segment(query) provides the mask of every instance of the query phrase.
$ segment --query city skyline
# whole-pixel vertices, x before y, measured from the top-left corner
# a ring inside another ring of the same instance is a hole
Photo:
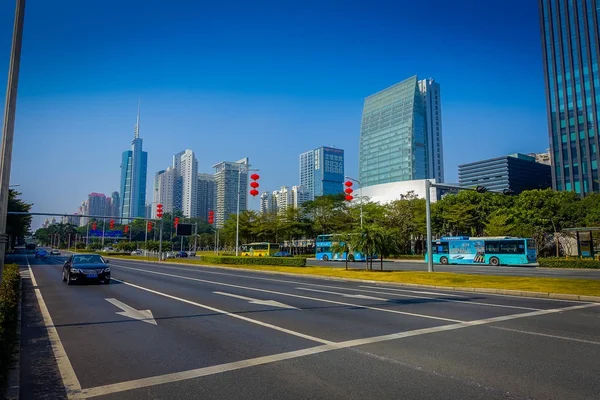
[[[148,169],[155,172],[165,167],[165,159],[185,147],[199,151],[199,171],[209,171],[212,163],[245,154],[262,170],[261,188],[273,189],[296,181],[297,165],[289,160],[302,150],[328,144],[345,149],[347,175],[358,176],[358,136],[363,98],[417,72],[423,77],[433,77],[444,85],[444,143],[446,182],[456,181],[457,164],[510,153],[541,151],[548,147],[537,4],[522,4],[512,0],[495,5],[429,1],[429,24],[423,25],[409,15],[421,12],[423,5],[382,4],[376,16],[364,4],[344,8],[347,19],[316,17],[338,9],[330,3],[292,11],[284,6],[256,16],[248,27],[246,5],[232,12],[214,4],[199,14],[199,6],[189,5],[185,16],[163,15],[152,7],[147,7],[148,16],[143,22],[134,18],[139,7],[135,1],[124,6],[109,35],[93,23],[98,17],[110,22],[115,16],[103,8],[93,15],[83,12],[81,4],[75,3],[51,25],[45,17],[50,9],[46,3],[28,7],[28,23],[25,31],[12,179],[38,212],[77,208],[78,200],[93,190],[106,193],[117,189],[118,171],[109,168],[120,163],[113,149],[129,136],[127,127],[138,95],[144,102],[144,148],[150,155]],[[209,24],[192,24],[187,16],[210,15],[222,16],[231,28],[219,36],[223,42],[214,48],[201,42],[202,51],[188,51],[196,41],[223,31]],[[392,52],[383,44],[391,37],[407,37],[419,31],[419,40],[403,42],[404,52]],[[67,34],[71,28],[86,33],[86,57],[74,57],[64,50],[81,44],[82,35]],[[0,5],[0,27],[10,29],[12,11],[7,3]],[[78,169],[66,168],[52,158],[57,154],[68,154]],[[157,36],[152,26],[160,20],[170,34]],[[310,35],[297,35],[295,29],[312,23]],[[190,26],[190,35],[180,36],[176,26]],[[0,57],[6,57],[8,44],[0,41]],[[44,71],[44,82],[36,80],[38,68]],[[258,209],[258,199],[250,199],[249,208]],[[279,62],[269,61],[276,48]],[[390,16],[403,15],[401,24]],[[358,20],[364,24],[360,30],[354,29]],[[151,199],[152,189],[150,183],[146,197]],[[477,152],[465,151],[477,144]],[[94,152],[82,151],[82,143]],[[26,155],[36,153],[33,163]],[[329,51],[333,42],[338,51]],[[297,55],[306,54],[299,63]]]

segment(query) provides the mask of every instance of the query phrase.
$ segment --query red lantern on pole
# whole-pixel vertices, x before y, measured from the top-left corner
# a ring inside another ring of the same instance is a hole
[[[353,192],[352,185],[353,187],[353,182],[352,182],[348,180],[344,184],[345,188],[346,187],[344,191],[346,193],[345,200],[348,201],[352,201],[354,197],[351,195]]]
[[[212,225],[213,223],[214,225],[214,211],[210,210],[209,209],[208,216],[208,223]]]
[[[175,217],[174,219],[174,223],[175,229],[179,223],[179,217]]]
[[[343,191],[347,194],[351,194],[353,193],[353,189],[351,188],[347,188]]]
[[[354,197],[353,196],[348,194],[348,195],[345,196],[345,200],[348,201],[352,201]]]
[[[250,186],[252,189],[249,193],[253,196],[257,196],[259,193],[260,192],[256,189],[260,186],[258,182],[257,182],[260,178],[260,176],[258,174],[254,173],[249,177],[252,179],[252,183],[251,181]]]
[[[126,225],[124,227],[124,233],[128,234],[127,233],[129,232],[129,227],[130,226]]]
[[[114,229],[115,223],[115,222],[112,218],[109,223],[109,229],[112,229],[110,230]]]
[[[94,222],[92,224],[92,230],[96,230],[97,228],[97,224],[98,223]]]
[[[157,218],[162,218],[163,216],[163,205],[159,203],[159,204],[156,205],[156,214]]]
[[[152,228],[153,226],[151,221],[148,221],[147,225],[147,229],[148,231],[152,230]]]
[[[350,181],[347,181],[343,184],[347,187],[352,187],[353,185],[354,184]]]

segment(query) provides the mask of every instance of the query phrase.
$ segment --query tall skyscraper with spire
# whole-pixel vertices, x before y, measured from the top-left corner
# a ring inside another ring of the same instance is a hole
[[[142,140],[139,136],[140,130],[140,106],[138,101],[138,108],[136,124],[134,130],[134,136],[131,149],[122,153],[120,196],[120,205],[121,217],[126,218],[145,217],[146,190],[147,170],[147,152],[142,151]]]

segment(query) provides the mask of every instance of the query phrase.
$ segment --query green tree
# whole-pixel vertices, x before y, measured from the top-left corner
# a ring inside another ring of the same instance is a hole
[[[31,215],[18,215],[10,214],[7,216],[6,229],[6,233],[8,234],[9,238],[7,245],[11,248],[15,247],[18,243],[23,243],[25,236],[29,235],[32,218]],[[8,207],[6,211],[13,212],[28,212],[31,210],[32,204],[26,203],[20,198],[21,193],[11,189],[9,189]]]
[[[374,230],[373,235],[374,239],[373,242],[375,253],[379,255],[380,261],[380,270],[383,271],[383,264],[384,258],[388,257],[392,254],[397,251],[397,242],[394,238],[395,236],[395,232],[389,229],[378,227]]]

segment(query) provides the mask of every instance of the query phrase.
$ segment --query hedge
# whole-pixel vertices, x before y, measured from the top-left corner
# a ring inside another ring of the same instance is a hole
[[[402,260],[420,260],[424,261],[425,259],[425,255],[421,254],[406,254],[402,255],[394,255],[390,257],[387,258],[389,259]]]
[[[201,255],[200,258],[202,262],[214,264],[246,265],[260,265],[279,266],[302,267],[306,267],[306,259],[302,258],[288,257],[247,257],[239,256],[240,257],[229,256]]]
[[[19,273],[19,266],[15,264],[6,264],[3,270],[2,281],[0,284],[0,378],[0,391],[4,389],[9,369],[12,365],[14,350],[17,340],[17,330],[18,316],[17,311],[18,307],[20,274]]]
[[[552,258],[539,258],[538,261],[539,267],[544,268],[571,268],[594,269],[600,269],[600,261],[589,259],[580,259],[578,258],[574,259]]]

